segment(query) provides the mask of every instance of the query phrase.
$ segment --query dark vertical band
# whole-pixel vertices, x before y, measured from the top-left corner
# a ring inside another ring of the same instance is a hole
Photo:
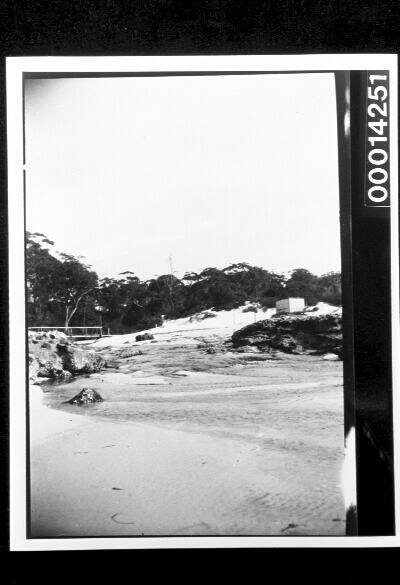
[[[343,367],[344,389],[344,436],[348,436],[350,431],[356,424],[355,407],[354,345],[353,282],[352,246],[352,235],[351,220],[352,216],[351,195],[351,147],[350,124],[350,73],[346,71],[335,72],[337,115],[338,150],[339,184],[340,210],[341,252],[342,292],[343,318]],[[346,511],[346,535],[357,535],[357,510],[353,507]]]
[[[352,232],[351,238],[354,333],[354,360],[357,472],[358,535],[393,535],[395,530],[394,513],[393,430],[392,396],[391,346],[390,207],[366,207],[365,202],[365,192],[367,107],[367,71],[351,71],[350,76],[351,143],[351,186]]]

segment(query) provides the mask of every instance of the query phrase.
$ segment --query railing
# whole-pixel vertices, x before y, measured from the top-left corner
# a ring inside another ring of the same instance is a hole
[[[28,331],[41,331],[45,332],[54,331],[60,331],[64,333],[69,337],[74,338],[98,338],[103,336],[102,329],[104,329],[100,326],[78,327],[66,327],[46,326],[41,327],[28,327]]]

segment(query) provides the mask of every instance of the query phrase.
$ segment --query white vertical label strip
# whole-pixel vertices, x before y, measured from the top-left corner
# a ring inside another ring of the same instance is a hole
[[[26,390],[25,367],[26,360],[25,351],[25,283],[24,266],[24,196],[23,173],[23,117],[22,72],[20,67],[14,67],[7,61],[7,124],[8,146],[8,203],[9,225],[9,312],[10,329],[9,333],[10,393],[10,545],[14,546],[25,538],[26,510],[26,412],[25,406]]]
[[[400,483],[399,478],[400,462],[400,337],[399,266],[399,224],[398,220],[399,214],[398,171],[398,128],[397,55],[396,64],[390,71],[390,141],[391,159],[390,164],[391,180],[391,279],[392,327],[392,369],[393,391],[393,425],[395,492],[395,528],[397,538],[400,533]]]

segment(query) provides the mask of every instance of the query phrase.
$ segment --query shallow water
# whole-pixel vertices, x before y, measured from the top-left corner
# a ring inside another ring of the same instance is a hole
[[[93,417],[153,425],[232,441],[240,459],[243,453],[247,454],[250,474],[268,476],[268,492],[249,492],[242,511],[238,509],[239,533],[252,533],[252,523],[256,526],[259,515],[268,509],[274,518],[290,518],[284,534],[343,534],[345,517],[340,486],[340,471],[343,459],[343,406],[342,363],[325,361],[318,357],[279,354],[274,357],[251,354],[236,354],[219,347],[216,354],[209,354],[194,344],[165,343],[153,344],[141,345],[142,355],[116,360],[119,367],[68,382],[42,386],[45,393],[45,402],[49,407]],[[64,403],[85,387],[96,388],[105,402],[81,407]],[[104,350],[104,355],[115,359],[116,351]]]
[[[143,355],[118,360],[119,367],[96,374],[76,378],[69,382],[41,386],[45,392],[45,402],[48,406],[76,413],[137,422],[149,422],[203,432],[229,435],[260,442],[260,437],[284,435],[286,443],[292,440],[327,446],[334,442],[334,437],[343,442],[342,362],[327,362],[313,356],[291,356],[282,354],[274,359],[268,358],[263,361],[253,361],[254,355],[225,353],[209,355],[196,347],[149,345],[142,349]],[[103,398],[104,402],[82,407],[64,404],[84,387],[94,387]],[[333,434],[321,433],[329,427]],[[276,431],[283,425],[284,433]],[[315,426],[315,434],[310,432]]]

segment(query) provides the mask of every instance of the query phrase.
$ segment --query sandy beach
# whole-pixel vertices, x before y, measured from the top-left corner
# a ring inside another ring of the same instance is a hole
[[[343,459],[342,364],[326,362],[315,356],[284,356],[274,360],[257,361],[253,356],[225,354],[211,356],[199,351],[195,345],[176,341],[141,344],[142,355],[120,361],[118,368],[50,387],[31,386],[31,536],[205,535],[339,535],[345,532],[345,516],[340,484],[340,473]],[[62,404],[86,386],[97,389],[105,400],[101,403],[82,407]]]
[[[26,159],[26,198],[22,201],[16,180],[15,226],[23,242],[9,248],[16,285],[10,293],[17,328],[10,338],[16,365],[11,398],[21,419],[28,422],[27,436],[28,475],[20,491],[29,505],[28,538],[143,536],[333,536],[345,534],[345,507],[341,484],[344,459],[344,427],[341,238],[338,156],[338,97],[334,72],[283,70],[272,76],[247,64],[242,71],[239,61],[227,71],[203,72],[200,61],[193,71],[185,68],[186,57],[171,76],[167,61],[143,61],[143,75],[67,75],[66,79],[38,74],[24,78],[23,104],[14,118],[18,136],[24,136],[22,150],[14,149],[15,176],[21,178],[21,153]],[[19,363],[19,348],[26,344],[26,363]],[[31,384],[28,397],[22,377],[27,371]]]

